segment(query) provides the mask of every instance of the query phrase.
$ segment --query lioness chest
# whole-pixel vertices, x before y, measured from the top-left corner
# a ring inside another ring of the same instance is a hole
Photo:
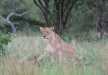
[[[53,40],[52,37],[49,41],[49,39],[47,39],[49,43],[48,47],[50,45],[52,48],[52,50],[58,52],[59,51],[73,54],[74,50],[74,49],[70,44],[66,43],[58,36],[56,36]]]

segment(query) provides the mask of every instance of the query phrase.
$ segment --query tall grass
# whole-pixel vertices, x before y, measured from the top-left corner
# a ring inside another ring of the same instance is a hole
[[[34,64],[30,61],[27,59],[33,59],[31,58],[35,55],[38,55],[36,56],[43,54],[46,45],[44,41],[41,37],[40,34],[36,34],[31,31],[28,32],[30,33],[26,33],[20,32],[16,33],[14,37],[12,34],[12,41],[8,44],[7,49],[7,56],[3,58],[0,58],[0,75],[106,75],[108,74],[107,71],[108,68],[107,63],[108,58],[107,57],[108,43],[106,41],[108,40],[94,41],[90,42],[86,41],[78,41],[75,39],[73,39],[71,43],[72,43],[76,50],[76,52],[79,58],[81,59],[80,64],[73,63],[69,63],[57,64],[56,62],[52,62],[48,59],[47,55],[44,59],[43,57],[43,61],[40,62],[40,65],[36,64]],[[19,62],[22,61],[24,62]]]
[[[2,61],[0,65],[0,74],[3,75],[104,75],[103,71],[95,65],[87,66],[86,65],[80,66],[73,64],[69,65],[71,64],[61,64],[63,65],[55,64],[51,65],[49,64],[51,63],[47,62],[44,63],[48,63],[41,66],[37,66],[35,63],[35,65],[30,63],[26,63],[22,64],[17,62],[17,60],[13,59],[8,59],[10,58],[3,60]]]

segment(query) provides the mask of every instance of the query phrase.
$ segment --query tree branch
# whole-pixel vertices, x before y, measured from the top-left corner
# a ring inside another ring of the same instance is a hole
[[[8,23],[11,27],[12,31],[12,33],[16,33],[16,28],[14,23],[10,20],[12,16],[19,16],[20,17],[26,14],[27,13],[29,12],[25,12],[20,14],[13,12],[12,12],[5,18],[2,16],[0,16],[4,21],[4,22]]]
[[[48,2],[49,4],[49,0],[44,0],[43,2],[40,0],[35,1],[37,0],[33,0],[33,1],[37,7],[39,7],[42,12],[42,13],[47,24],[49,23],[48,18],[48,14],[50,14],[50,12],[48,8],[49,7]],[[43,3],[44,1],[44,5]]]
[[[67,10],[66,8],[67,12],[66,10],[64,16],[65,16],[64,20],[64,24],[65,26],[68,20],[68,18],[71,13],[71,11],[73,7],[77,2],[79,0],[73,0],[75,1],[71,1],[71,3],[69,3]],[[67,7],[67,6],[66,5],[66,7]]]

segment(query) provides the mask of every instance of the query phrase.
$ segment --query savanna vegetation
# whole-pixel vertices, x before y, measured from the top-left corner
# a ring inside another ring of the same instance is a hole
[[[0,75],[108,75],[108,22],[108,1],[106,0],[1,0],[0,3]],[[76,51],[77,56],[80,60],[80,64],[75,61],[67,61],[67,60],[63,63],[58,64],[56,60],[53,62],[51,56],[44,56],[44,58],[39,62],[35,61],[39,56],[43,54],[47,45],[42,37],[42,35],[39,29],[41,27],[51,27],[53,26],[54,27],[54,31],[66,42],[72,44]]]

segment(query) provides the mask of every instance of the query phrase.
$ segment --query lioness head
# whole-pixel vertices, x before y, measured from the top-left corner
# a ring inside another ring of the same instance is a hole
[[[53,35],[54,31],[54,27],[40,27],[40,30],[42,34],[45,39],[49,39],[51,36],[52,33]]]

